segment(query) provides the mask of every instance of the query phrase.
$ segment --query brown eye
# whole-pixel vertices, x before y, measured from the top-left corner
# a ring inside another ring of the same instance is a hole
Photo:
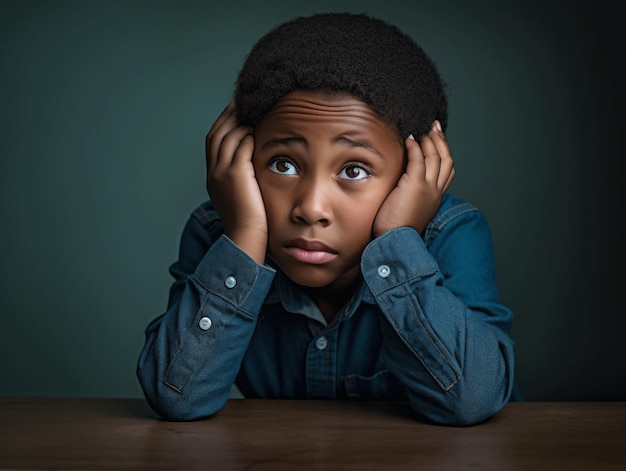
[[[289,171],[291,166],[286,162],[284,161],[280,161],[276,163],[276,167],[278,171],[282,172],[286,172]]]
[[[274,159],[269,165],[270,170],[278,174],[293,175],[297,174],[297,171],[295,165],[287,159]]]
[[[350,168],[346,169],[346,174],[351,178],[357,178],[362,170],[360,168],[356,167],[348,167]]]
[[[367,178],[370,174],[367,169],[363,168],[362,166],[356,165],[347,165],[342,171],[340,175],[343,178],[350,180],[361,180]]]

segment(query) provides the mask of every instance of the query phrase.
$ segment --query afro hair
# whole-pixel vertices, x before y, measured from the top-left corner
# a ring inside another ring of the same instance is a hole
[[[321,13],[306,17],[299,17],[275,27],[258,40],[247,57],[237,79],[234,99],[240,124],[255,126],[281,98],[295,90],[338,92],[347,92],[371,106],[382,119],[394,126],[401,140],[412,134],[417,138],[427,134],[435,120],[439,120],[445,130],[447,126],[447,100],[443,81],[434,63],[414,40],[395,26],[364,14],[340,13]]]

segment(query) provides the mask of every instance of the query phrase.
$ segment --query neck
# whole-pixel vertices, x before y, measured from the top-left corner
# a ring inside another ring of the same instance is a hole
[[[354,293],[361,279],[357,277],[349,283],[343,284],[339,286],[331,285],[317,288],[307,287],[303,287],[304,291],[316,305],[328,323],[332,321],[340,310],[346,305]]]

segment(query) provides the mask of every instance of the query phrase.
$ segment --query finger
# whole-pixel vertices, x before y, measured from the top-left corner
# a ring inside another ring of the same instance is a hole
[[[223,111],[214,123],[206,137],[205,144],[206,157],[208,166],[211,167],[215,166],[219,157],[219,150],[222,144],[224,137],[233,129],[237,127],[237,123],[234,105],[233,105],[232,101]]]
[[[229,167],[236,163],[240,163],[241,159],[235,161],[236,152],[245,138],[253,132],[250,126],[239,126],[228,131],[224,136],[221,141],[219,148],[216,152],[217,157],[215,164],[215,169],[217,172],[225,170]]]
[[[252,162],[252,158],[254,150],[254,139],[252,129],[253,128],[247,127],[242,129],[248,132],[241,138],[233,156],[233,165],[238,165]]]
[[[223,122],[231,115],[233,114],[235,110],[234,102],[232,99],[223,110],[215,121],[207,134],[208,135],[212,134],[216,129],[220,127]]]
[[[447,188],[451,182],[450,174],[454,168],[454,161],[449,149],[446,139],[439,122],[435,121],[432,129],[429,135],[440,159],[440,167],[437,185],[440,188]]]
[[[216,151],[207,153],[213,155],[207,155],[206,188],[211,198],[216,196],[212,193],[225,184],[228,186],[232,185],[233,178],[238,178],[238,172],[244,167],[235,167],[233,164],[234,155],[237,151],[241,143],[251,132],[249,127],[239,126],[226,133],[220,142],[220,146]]]
[[[213,124],[205,139],[213,152],[215,150],[215,146],[219,147],[220,141],[229,130],[237,126],[236,112],[234,107],[231,102],[222,112]]]
[[[441,159],[431,135],[432,131],[427,135],[423,136],[420,142],[424,156],[425,174],[424,179],[431,185],[437,185],[440,173]]]
[[[438,181],[437,186],[445,191],[449,186],[453,177],[454,169],[454,162],[451,155],[448,153],[446,154],[440,155],[440,168]]]
[[[420,180],[423,180],[425,173],[424,156],[420,145],[411,134],[405,141],[405,145],[407,152],[407,165],[404,174],[412,176]]]
[[[446,192],[450,186],[455,176],[455,171],[453,167],[445,183],[443,188],[443,192]]]

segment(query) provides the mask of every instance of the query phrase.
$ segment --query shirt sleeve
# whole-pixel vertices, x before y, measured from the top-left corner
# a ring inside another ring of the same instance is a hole
[[[179,260],[169,269],[176,280],[171,288],[167,311],[149,324],[146,330],[146,340],[138,361],[137,374],[148,403],[161,416],[170,420],[194,420],[214,414],[226,403],[232,385],[254,330],[257,316],[275,274],[272,268],[258,264],[224,235],[218,235],[214,243],[215,229],[192,215],[185,228],[181,240]]]
[[[481,213],[474,209],[449,219],[437,229],[437,234],[428,248],[418,233],[411,228],[398,228],[384,234],[370,243],[362,255],[362,273],[384,317],[383,327],[385,364],[406,387],[412,407],[420,417],[433,422],[452,425],[468,425],[483,421],[507,404],[513,388],[514,343],[508,334],[512,319],[512,311],[498,303],[491,238],[487,224]]]

